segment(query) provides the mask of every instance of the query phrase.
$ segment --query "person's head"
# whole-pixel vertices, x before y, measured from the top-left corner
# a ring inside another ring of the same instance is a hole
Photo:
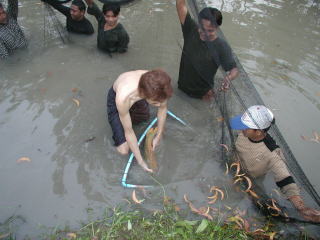
[[[7,22],[7,15],[6,11],[5,11],[3,6],[1,2],[0,5],[0,24],[3,24]]]
[[[104,15],[105,19],[106,22],[108,26],[113,27],[117,25],[118,21],[118,19],[120,11],[120,5],[116,4],[104,4],[103,7],[102,11]]]
[[[145,99],[148,103],[159,107],[160,105],[171,97],[173,93],[173,89],[171,85],[171,79],[169,75],[167,73],[160,69],[156,69],[147,72],[142,75],[139,82],[138,86],[138,90],[139,96]]]
[[[222,16],[221,12],[217,9],[215,8],[207,7],[203,9],[199,13],[198,17],[199,23],[199,30],[200,38],[203,40],[212,41],[216,39],[217,35],[217,31],[218,27],[222,24]]]
[[[79,21],[83,19],[85,14],[86,8],[86,6],[82,0],[73,0],[71,6],[70,5],[70,10],[71,18],[76,21]]]
[[[253,140],[259,140],[263,139],[266,135],[267,131],[270,129],[271,125],[275,123],[274,115],[269,109],[262,105],[255,105],[250,107],[246,110],[244,114],[236,116],[230,120],[230,124],[232,129],[238,130],[242,130],[243,134],[247,137]]]

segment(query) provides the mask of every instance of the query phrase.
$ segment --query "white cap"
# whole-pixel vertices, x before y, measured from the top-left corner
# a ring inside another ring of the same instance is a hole
[[[248,128],[253,129],[265,129],[271,126],[271,124],[274,118],[273,114],[269,109],[262,105],[256,105],[249,107],[243,115],[240,115],[233,118],[230,121],[231,128],[239,130],[248,129]]]

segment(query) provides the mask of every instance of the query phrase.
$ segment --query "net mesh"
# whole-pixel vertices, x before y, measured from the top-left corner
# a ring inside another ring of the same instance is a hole
[[[244,113],[246,109],[253,105],[265,105],[259,94],[240,63],[236,55],[232,54],[235,60],[239,71],[239,76],[233,81],[231,83],[229,91],[223,92],[215,91],[216,94],[214,111],[219,111],[221,114],[224,120],[220,125],[213,126],[216,130],[221,129],[220,143],[231,146],[232,151],[227,154],[223,151],[221,153],[221,158],[219,161],[230,165],[237,160],[237,153],[235,150],[235,142],[237,135],[229,126],[229,120],[234,116]],[[297,161],[279,130],[279,129],[275,123],[268,132],[275,140],[281,149],[285,157],[287,166],[299,187],[301,188],[301,193],[307,205],[316,208],[320,206],[320,199],[318,194],[315,190]],[[277,205],[277,206],[281,211],[275,213],[275,208],[269,207],[273,204],[277,204],[272,197],[266,193],[273,188],[277,188],[274,183],[273,184],[271,175],[269,179],[265,180],[264,188],[260,185],[251,177],[253,181],[253,186],[251,189],[260,196],[259,200],[252,196],[252,198],[257,206],[265,213],[272,216],[283,218],[287,221],[293,220],[293,217],[303,221],[305,221],[292,211],[288,216],[285,209],[287,208],[285,201],[279,201],[279,204],[284,204],[283,206]],[[202,1],[189,0],[188,4],[194,18],[196,20],[200,10],[207,5]],[[226,76],[226,72],[220,67],[220,77],[218,73],[214,80],[216,86],[220,86],[224,77]],[[220,29],[219,30],[218,34],[220,38],[226,39]],[[208,45],[208,50],[212,55],[214,54],[211,50]],[[203,74],[199,70],[199,75]],[[208,81],[212,81],[210,78]]]
[[[190,169],[194,172],[200,172],[199,165],[207,169],[202,176],[206,184],[219,186],[228,192],[229,197],[224,204],[239,206],[241,197],[237,196],[233,182],[237,179],[233,177],[237,170],[237,165],[231,165],[238,161],[235,149],[235,143],[238,133],[230,129],[229,122],[230,118],[243,113],[249,107],[253,105],[265,105],[237,57],[233,54],[239,73],[238,77],[233,80],[228,91],[219,91],[215,88],[215,98],[208,108],[204,109],[202,102],[188,97],[180,91],[175,92],[175,101],[182,101],[176,109],[169,104],[169,109],[191,125],[188,129],[168,117],[166,124],[166,136],[157,152],[157,157],[160,167],[159,174],[155,176],[161,183],[171,186],[173,182],[177,185],[179,181],[190,182],[190,188],[196,185],[195,181]],[[245,174],[252,182],[251,191],[246,193],[258,211],[286,222],[306,222],[280,192],[271,173],[266,175],[264,179],[253,179],[241,165],[240,174]],[[274,124],[268,132],[275,140],[281,149],[287,161],[287,166],[299,187],[305,203],[308,207],[319,208],[319,196],[309,181],[279,130]],[[151,18],[147,33],[151,36],[155,35],[158,37],[152,37],[153,41],[149,41],[145,46],[144,52],[149,52],[158,57],[150,63],[150,67],[159,66],[165,66],[173,61],[179,62],[179,59],[168,59],[172,55],[164,53],[164,48],[158,48],[165,45],[173,52],[177,50],[177,44],[166,40],[165,36],[174,35],[173,31],[179,28],[171,27],[157,29],[152,26],[157,25],[151,21],[160,21],[156,18]],[[134,161],[128,176],[128,183],[143,185],[156,185],[152,177],[146,176],[140,166]],[[199,11],[207,5],[202,1],[187,0],[189,10],[196,22]],[[220,86],[227,73],[221,67],[214,78],[214,85],[217,89]],[[238,181],[240,188],[239,195],[249,187],[246,181]],[[171,13],[167,17],[163,18],[163,25],[168,26],[178,18],[170,19]],[[140,134],[149,124],[145,123],[136,127],[135,131]],[[200,66],[190,60],[200,76],[204,75]],[[179,51],[178,57],[183,50],[182,42],[177,38]],[[210,111],[210,119],[202,119],[201,114]],[[175,165],[173,157],[179,158],[184,163]],[[227,163],[229,172],[228,178],[224,175]],[[222,32],[218,30],[219,37],[226,40]],[[173,169],[179,167],[179,176]],[[169,6],[167,12],[176,9]],[[211,121],[215,119],[223,119],[223,121]],[[229,151],[220,145],[228,146]],[[204,78],[211,83],[213,79]],[[204,192],[209,192],[204,185]],[[144,150],[143,142],[140,150]],[[184,149],[178,153],[177,149]],[[207,158],[211,165],[207,164]],[[142,32],[141,37],[146,33]],[[155,116],[156,112],[150,115]],[[253,195],[257,194],[258,198]]]
[[[44,2],[44,28],[43,33],[44,43],[45,47],[51,40],[55,40],[58,39],[64,44],[68,43],[69,41],[69,36],[65,26],[61,23],[61,21],[56,14],[55,10],[48,4]],[[60,1],[58,2],[65,3],[69,1],[67,1]]]

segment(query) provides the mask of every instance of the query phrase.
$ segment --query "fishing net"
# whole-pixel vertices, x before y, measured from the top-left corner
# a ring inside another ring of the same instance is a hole
[[[124,5],[131,4],[135,2],[137,2],[137,0],[98,0],[101,2],[107,4],[113,4]]]
[[[216,96],[214,100],[214,111],[220,112],[223,121],[212,126],[217,130],[216,132],[220,137],[219,143],[229,146],[231,150],[227,153],[224,148],[221,152],[221,158],[216,160],[221,161],[221,163],[229,166],[237,167],[236,163],[238,159],[235,143],[238,133],[230,128],[229,123],[230,118],[243,113],[252,105],[265,105],[251,81],[243,68],[236,55],[232,54],[235,60],[239,71],[239,76],[231,82],[229,91],[218,91],[214,89]],[[255,204],[261,210],[267,215],[276,217],[284,221],[296,221],[307,222],[297,214],[291,205],[284,198],[281,194],[275,194],[277,187],[273,179],[272,174],[268,174],[262,182],[258,179],[251,177],[241,165],[240,167],[241,171],[237,173],[239,182],[241,182],[241,172],[252,180],[253,185],[248,193]],[[288,145],[279,130],[275,123],[268,132],[274,139],[281,149],[285,157],[287,166],[299,187],[301,188],[301,195],[304,199],[307,206],[319,209],[320,203],[320,199],[318,194],[315,190],[292,153]],[[189,0],[188,3],[190,10],[199,27],[202,27],[197,20],[200,10],[207,5],[202,1]],[[220,74],[217,74],[214,81],[214,86],[220,86],[227,73],[220,67]],[[212,61],[215,61],[214,55],[216,54],[208,43],[208,50],[212,56]],[[201,67],[195,66],[199,74],[205,79]],[[222,32],[219,30],[218,34],[220,38],[226,40]],[[244,189],[248,189],[248,182],[244,181],[243,185]],[[233,170],[232,175],[237,174]],[[219,137],[215,136],[216,142]],[[208,82],[213,79],[207,79]]]
[[[60,22],[64,20],[63,19],[59,19],[55,11],[49,4],[43,2],[44,6],[44,15],[43,13],[44,19],[44,24],[43,33],[44,43],[45,47],[49,42],[56,40],[58,40],[65,44],[69,42],[69,36],[66,27]],[[60,3],[63,4],[68,2],[71,0],[66,0],[62,1],[56,0]]]
[[[164,177],[158,176],[149,177],[144,174],[140,166],[134,161],[128,176],[127,182],[140,185],[156,185],[153,178],[157,178],[161,183],[170,186],[172,182],[184,181],[190,183],[189,186],[194,186],[193,176],[190,170],[198,170],[201,164],[210,171],[208,175],[213,177],[209,181],[203,180],[203,185],[210,184],[229,191],[228,195],[245,195],[256,207],[258,212],[277,219],[283,222],[308,223],[315,227],[315,223],[306,220],[299,214],[288,200],[280,192],[274,180],[272,173],[268,174],[263,178],[252,178],[243,166],[234,165],[238,160],[235,144],[238,133],[230,128],[229,121],[232,117],[244,113],[246,109],[253,105],[265,105],[237,57],[233,54],[239,73],[238,77],[232,81],[228,91],[218,91],[223,79],[227,73],[220,67],[214,78],[214,89],[215,97],[210,107],[211,120],[202,119],[202,113],[209,109],[202,109],[201,100],[194,100],[181,94],[178,90],[175,94],[182,98],[174,98],[176,102],[182,100],[178,108],[171,110],[188,123],[192,122],[189,129],[168,117],[166,124],[166,136],[157,153],[158,164],[160,168],[160,173],[167,172]],[[287,166],[296,182],[301,189],[301,194],[307,207],[319,209],[320,203],[319,196],[309,181],[279,130],[275,123],[268,132],[275,140],[277,144],[281,148],[286,160]],[[154,40],[146,43],[144,52],[151,51],[157,58],[155,63],[149,65],[154,66],[167,66],[163,62],[181,61],[171,58],[167,50],[163,47],[158,50],[157,46],[166,46],[172,54],[177,49],[183,52],[183,42],[178,40],[173,44],[166,41],[164,36],[170,34],[170,28],[164,28],[153,30],[154,22],[150,17],[150,27],[146,26],[146,31]],[[187,0],[189,11],[197,23],[199,28],[201,28],[197,20],[199,12],[207,5],[201,1]],[[213,79],[205,76],[203,67],[189,59],[193,66],[206,81],[212,83]],[[198,157],[200,151],[203,158],[208,158],[211,162],[220,166],[211,168]],[[177,12],[170,12],[163,19],[163,26],[169,26],[167,20],[176,22],[178,18],[170,19],[171,15]],[[148,122],[135,128],[136,132],[140,133],[147,128]],[[241,203],[236,201],[237,196],[232,201],[223,203],[229,205],[236,205]],[[216,55],[208,43],[208,51],[212,56]],[[175,163],[175,158],[183,159],[183,164]],[[185,132],[192,132],[197,126],[197,132],[192,136]],[[219,37],[226,40],[222,32],[218,30]],[[227,176],[223,176],[227,165],[229,170]],[[183,176],[176,173],[176,167]],[[143,141],[141,145],[142,152],[144,148]],[[184,149],[184,150],[177,153],[177,149]],[[175,191],[183,192],[176,187]],[[212,61],[216,61],[216,57],[212,57]],[[220,120],[213,122],[211,118]],[[223,146],[228,146],[228,152]],[[141,39],[145,33],[141,32]],[[253,183],[248,183],[247,178]],[[155,116],[155,112],[150,115]]]

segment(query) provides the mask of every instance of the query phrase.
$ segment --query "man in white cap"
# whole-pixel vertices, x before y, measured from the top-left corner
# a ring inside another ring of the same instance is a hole
[[[273,173],[276,184],[280,189],[282,193],[286,196],[305,219],[316,222],[320,222],[320,211],[319,211],[306,207],[302,198],[298,187],[290,173],[286,165],[284,156],[281,150],[272,137],[267,133],[271,126],[275,121],[273,113],[267,108],[261,105],[255,105],[247,109],[244,114],[235,117],[230,120],[231,129],[241,130],[236,141],[236,149],[241,162],[249,174],[253,177],[257,177],[264,176],[269,170]]]

